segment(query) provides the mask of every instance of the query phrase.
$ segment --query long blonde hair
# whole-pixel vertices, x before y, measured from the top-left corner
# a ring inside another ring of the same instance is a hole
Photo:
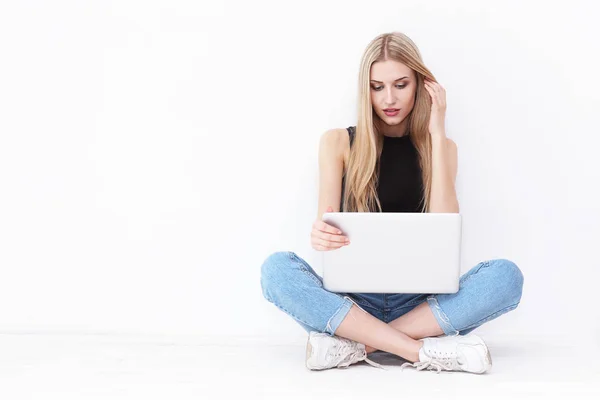
[[[431,99],[424,85],[424,76],[436,82],[432,73],[426,68],[416,45],[408,36],[398,31],[379,35],[370,42],[363,55],[360,66],[359,79],[357,124],[354,140],[345,174],[345,189],[343,197],[343,211],[364,212],[382,211],[376,188],[378,181],[380,156],[383,148],[383,135],[378,133],[373,122],[374,111],[372,107],[370,85],[370,72],[372,64],[379,61],[395,60],[404,64],[415,72],[416,80],[416,95],[413,108],[408,117],[408,130],[410,138],[418,152],[423,181],[422,206],[421,212],[428,212],[431,187],[431,138],[428,129],[431,105]]]

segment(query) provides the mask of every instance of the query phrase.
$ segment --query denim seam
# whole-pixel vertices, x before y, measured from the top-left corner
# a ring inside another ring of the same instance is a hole
[[[502,314],[516,308],[520,303],[521,302],[517,302],[491,314],[468,326],[461,329],[462,330],[466,330],[475,327],[477,327],[488,321],[494,317]]]
[[[381,311],[381,310],[367,300],[363,298],[359,297],[359,299],[357,300],[350,297],[344,294],[343,293],[343,297],[347,298],[355,304],[364,311],[366,311],[362,308],[365,307],[371,309],[375,311]],[[341,291],[339,294],[342,295]]]
[[[426,299],[416,302],[414,302],[406,303],[401,306],[396,307],[392,309],[389,309],[390,312],[394,312],[399,310],[403,308],[410,307],[415,307],[422,303],[426,301]]]
[[[408,302],[396,307],[392,309],[389,310],[392,312],[393,312],[406,307],[417,306],[427,300],[427,296],[426,298],[419,300],[412,300]]]
[[[290,252],[290,257],[295,261],[296,261],[299,266],[299,269],[312,279],[315,283],[321,287],[322,287],[322,282],[310,271],[308,269],[300,259],[296,257],[295,256],[294,254]]]
[[[467,282],[471,277],[479,272],[482,268],[486,268],[489,267],[489,262],[487,259],[486,261],[482,261],[477,269],[472,272],[471,274],[467,275],[463,281],[461,283],[463,284]]]
[[[301,263],[300,266],[300,270],[302,271],[308,276],[318,285],[321,287],[322,287],[322,282],[317,278]]]
[[[434,314],[444,333],[449,336],[455,336],[459,334],[459,331],[455,329],[453,325],[451,324],[449,319],[447,315],[441,308],[437,299],[434,295],[427,297],[427,301]]]
[[[364,311],[363,307],[366,308],[368,308],[376,312],[380,312],[383,311],[383,310],[373,306],[370,304],[359,303],[355,301],[354,300],[354,304],[355,304]]]

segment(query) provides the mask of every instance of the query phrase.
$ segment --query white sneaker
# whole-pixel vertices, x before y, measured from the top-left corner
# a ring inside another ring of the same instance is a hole
[[[401,369],[407,366],[414,366],[417,370],[430,369],[436,369],[438,374],[441,370],[456,371],[462,371],[481,374],[491,370],[492,362],[488,348],[482,339],[475,335],[467,335],[465,336],[450,336],[420,339],[424,342],[419,352],[419,361],[413,364],[409,362],[402,364]]]
[[[363,360],[372,365],[384,369],[384,367],[368,359],[364,344],[337,336],[330,336],[330,334],[311,331],[308,338],[306,350],[306,367],[311,370],[322,370],[335,367],[340,368],[349,366],[349,365]]]

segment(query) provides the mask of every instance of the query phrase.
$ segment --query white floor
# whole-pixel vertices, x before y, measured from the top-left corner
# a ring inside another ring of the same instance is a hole
[[[383,395],[385,399],[467,398],[504,398],[518,394],[518,398],[542,398],[546,395],[567,396],[579,399],[600,399],[600,350],[597,343],[587,344],[564,339],[485,337],[492,354],[494,366],[490,374],[443,373],[438,375],[430,371],[400,370],[399,366],[404,360],[392,355],[380,352],[370,355],[372,359],[389,367],[387,372],[362,362],[345,369],[310,371],[304,367],[305,347],[301,336],[296,342],[282,345],[268,344],[264,338],[238,338],[219,343],[211,339],[160,336],[0,334],[0,399],[152,399],[156,398],[183,399],[257,398],[265,399],[373,399]]]

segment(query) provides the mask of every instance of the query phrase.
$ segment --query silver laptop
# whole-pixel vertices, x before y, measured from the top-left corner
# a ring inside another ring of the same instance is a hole
[[[350,239],[350,244],[334,250],[322,251],[323,284],[326,289],[333,292],[372,293],[455,293],[459,290],[462,219],[459,213],[331,212],[323,214],[323,221],[341,230]]]

